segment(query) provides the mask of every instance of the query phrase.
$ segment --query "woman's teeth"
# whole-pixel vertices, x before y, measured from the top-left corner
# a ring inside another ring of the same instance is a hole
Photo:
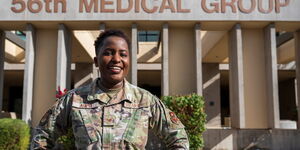
[[[118,71],[122,69],[119,67],[110,67],[110,69]]]

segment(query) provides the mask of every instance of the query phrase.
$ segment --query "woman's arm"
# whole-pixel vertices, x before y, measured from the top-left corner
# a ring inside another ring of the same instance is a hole
[[[151,105],[151,109],[152,117],[150,121],[150,126],[156,134],[158,136],[165,142],[168,149],[185,150],[189,149],[189,143],[187,135],[183,125],[174,113],[167,108],[166,107],[157,97],[153,96],[153,101],[151,102],[155,103]]]
[[[56,140],[62,135],[66,134],[67,130],[71,125],[70,124],[70,112],[72,104],[72,94],[70,91],[69,93],[59,99],[44,115],[40,121],[37,127],[34,129],[33,136],[31,144],[31,149],[52,149],[55,145]]]

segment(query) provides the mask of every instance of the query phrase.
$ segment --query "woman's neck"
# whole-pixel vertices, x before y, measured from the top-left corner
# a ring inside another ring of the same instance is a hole
[[[100,84],[105,88],[109,90],[115,90],[119,89],[123,87],[124,81],[122,81],[118,83],[114,84],[107,82],[106,82],[101,79],[100,80]]]

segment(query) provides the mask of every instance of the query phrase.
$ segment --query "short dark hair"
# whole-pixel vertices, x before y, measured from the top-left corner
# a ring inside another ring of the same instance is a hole
[[[98,50],[103,46],[105,39],[111,36],[116,36],[124,39],[126,42],[130,51],[131,47],[131,43],[128,37],[123,31],[114,29],[109,29],[111,30],[105,30],[104,32],[100,33],[96,40],[95,41],[94,45],[95,47],[96,56],[98,56],[99,52]]]

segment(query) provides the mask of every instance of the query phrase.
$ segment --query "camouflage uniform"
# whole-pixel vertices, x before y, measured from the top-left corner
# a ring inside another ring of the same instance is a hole
[[[55,144],[56,139],[60,136],[66,133],[68,128],[72,127],[75,138],[75,144],[78,149],[91,149],[95,150],[102,149],[145,149],[148,137],[148,130],[152,130],[165,144],[168,149],[189,149],[189,145],[186,133],[182,124],[170,110],[166,108],[164,104],[156,97],[151,94],[147,91],[137,87],[125,81],[124,88],[113,97],[111,98],[99,88],[98,83],[99,78],[89,85],[76,89],[70,91],[60,99],[57,102],[44,116],[35,130],[32,142],[32,149],[51,149]]]

